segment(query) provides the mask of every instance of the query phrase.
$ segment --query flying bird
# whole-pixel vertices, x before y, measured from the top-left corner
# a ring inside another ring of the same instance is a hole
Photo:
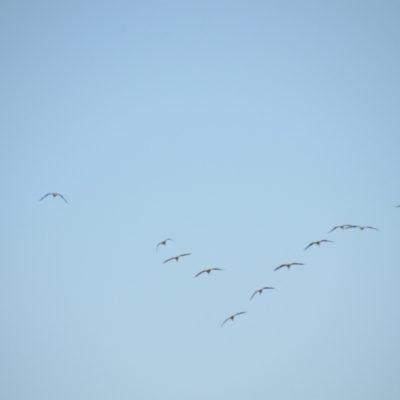
[[[195,278],[201,274],[207,272],[209,275],[211,271],[216,270],[222,270],[224,269],[216,268],[210,268],[212,269],[207,269],[202,271],[195,275]]]
[[[220,327],[222,327],[227,321],[231,319],[233,321],[234,321],[234,317],[238,315],[246,313],[247,312],[239,312],[237,313],[233,315],[232,315],[225,320],[221,325]]]
[[[68,204],[69,204],[65,198],[61,194],[57,193],[53,192],[55,193],[49,193],[42,197],[39,201],[43,200],[46,197],[50,195],[52,195],[54,197],[59,196]]]
[[[268,289],[275,289],[272,287],[264,287],[260,289],[255,291],[251,297],[250,299],[251,301],[253,297],[258,293],[261,295],[263,291],[263,290]]]
[[[274,269],[274,271],[275,271],[283,267],[287,267],[289,270],[291,266],[294,265],[305,265],[302,263],[290,263],[288,264],[283,264]]]
[[[361,230],[368,229],[379,230],[379,229],[369,226],[363,226],[351,225],[349,226],[345,229],[355,228],[359,228]]]
[[[158,251],[158,247],[161,245],[164,245],[165,246],[167,242],[167,241],[171,241],[175,242],[173,241],[175,240],[168,238],[163,241],[159,243],[158,244],[156,250],[157,251]]]
[[[312,242],[303,250],[305,250],[311,246],[315,244],[319,246],[321,244],[319,243],[326,242],[332,242],[332,241],[324,239],[323,240],[315,241],[316,242]]]
[[[163,263],[166,263],[167,262],[175,259],[178,263],[180,257],[187,256],[191,254],[192,253],[184,253],[186,254],[177,255],[179,256],[172,257],[164,261]]]
[[[329,233],[335,230],[336,229],[340,228],[341,229],[346,229],[352,226],[349,224],[345,224],[343,225],[335,226],[335,227],[331,229],[328,233]]]

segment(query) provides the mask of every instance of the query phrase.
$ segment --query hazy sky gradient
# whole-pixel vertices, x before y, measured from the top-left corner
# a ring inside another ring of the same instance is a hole
[[[2,215],[0,222],[0,399],[194,399],[355,400],[398,399],[400,395],[400,264],[400,155],[400,3],[352,1],[163,2],[1,1],[0,6],[0,152]],[[328,231],[344,223],[375,226],[380,231],[351,229]],[[39,202],[43,194],[60,191],[70,203],[50,196]],[[279,264],[293,262],[305,263],[301,266],[273,271]],[[200,270],[216,267],[224,270],[193,278]],[[224,319],[240,310],[246,312],[219,328]],[[304,249],[310,242],[322,239],[335,241]],[[175,239],[156,252],[156,244],[168,237]],[[190,256],[163,264],[167,258],[189,252]],[[275,286],[250,300],[254,291],[265,286]]]

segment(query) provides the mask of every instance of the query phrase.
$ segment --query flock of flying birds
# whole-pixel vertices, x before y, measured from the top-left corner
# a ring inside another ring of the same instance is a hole
[[[374,227],[370,226],[344,224],[333,227],[328,233],[329,233],[337,229],[359,229],[362,231],[366,229],[380,230]],[[314,245],[318,246],[322,243],[333,243],[333,241],[325,239],[321,239],[310,243],[303,249],[306,250]],[[291,266],[296,265],[306,265],[298,262],[293,262],[289,263],[282,264],[275,268],[274,271],[278,270],[285,267],[289,270]],[[67,200],[60,193],[52,192],[48,193],[38,200],[40,201],[47,197],[47,196],[60,197],[68,204],[69,204]],[[162,263],[166,263],[170,261],[174,260],[178,262],[180,258],[191,255],[191,253],[184,253],[167,259]],[[210,268],[201,271],[196,274],[195,278],[204,273],[208,275],[213,271],[224,271],[220,268]],[[234,321],[235,316],[241,315],[247,313],[247,311],[242,311],[234,314],[230,316],[224,320],[220,327],[222,327],[227,321],[231,320]],[[261,295],[264,290],[271,290],[275,288],[267,286],[259,289],[254,292],[250,298],[251,301],[258,292]],[[168,238],[157,244],[156,251],[158,252],[159,246],[166,246],[167,242],[171,241],[174,242],[174,239]],[[400,208],[400,205],[397,205],[396,208]]]
[[[357,228],[362,231],[366,229],[378,230],[377,228],[370,226],[363,226],[357,225],[345,224],[333,227],[328,233],[329,233],[337,229],[350,229]],[[306,250],[314,245],[318,246],[322,243],[333,243],[333,241],[325,239],[321,239],[310,243],[303,249]],[[276,271],[280,269],[285,267],[289,270],[291,266],[296,265],[306,265],[303,263],[294,262],[290,263],[285,263],[280,265],[273,270]],[[174,260],[178,262],[180,258],[191,255],[191,253],[184,253],[167,259],[162,263],[166,263],[170,261]],[[247,313],[247,311],[242,311],[234,314],[225,319],[222,323],[220,327],[222,327],[227,321],[231,320],[234,321],[235,316],[241,315]],[[257,293],[261,295],[264,290],[271,290],[276,288],[267,286],[259,289],[254,292],[250,298],[251,301]],[[210,268],[201,271],[196,274],[195,278],[204,273],[210,274],[212,270],[213,271],[224,271],[220,268]],[[159,246],[166,246],[167,242],[171,241],[175,242],[172,238],[167,238],[157,244],[156,251],[158,252]]]

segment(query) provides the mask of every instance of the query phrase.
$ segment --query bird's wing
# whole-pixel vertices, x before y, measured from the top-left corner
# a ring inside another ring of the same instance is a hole
[[[366,226],[365,228],[373,229],[376,230],[380,230],[378,229],[370,226]]]
[[[222,270],[224,269],[218,268],[213,268],[210,270]]]
[[[291,265],[305,265],[302,263],[291,263]]]
[[[258,290],[254,292],[250,299],[251,301],[252,299],[256,294],[259,290]]]
[[[156,250],[157,251],[158,251],[158,247],[163,243],[161,242],[157,245]]]
[[[245,314],[247,312],[239,312],[235,314],[232,316],[236,316],[241,314]]]
[[[203,273],[207,271],[208,270],[204,270],[195,275],[195,277],[196,277]]]
[[[187,256],[191,254],[192,253],[184,253],[186,254],[181,254],[179,257]]]
[[[283,264],[274,269],[274,271],[275,271],[285,266],[288,266],[285,264]]]
[[[174,259],[175,259],[175,257],[171,257],[173,258],[170,258],[164,261],[163,263],[165,263]]]
[[[44,198],[50,195],[51,195],[51,193],[47,193],[49,194],[44,195],[39,201],[43,200]]]
[[[332,242],[334,241],[324,239],[319,242]]]
[[[221,324],[220,328],[221,327],[230,319],[232,318],[230,317],[229,317]]]
[[[303,249],[305,250],[309,248],[311,246],[317,242],[313,242],[311,243],[305,248]]]
[[[267,289],[275,289],[272,287],[263,287],[262,290]]]
[[[328,233],[332,232],[333,231],[338,228],[339,228],[339,226],[335,226],[335,227],[331,229]]]
[[[63,195],[59,194],[58,195],[68,204],[69,204],[67,200],[65,199]]]

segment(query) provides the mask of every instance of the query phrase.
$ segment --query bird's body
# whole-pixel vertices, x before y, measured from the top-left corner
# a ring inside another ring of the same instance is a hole
[[[361,230],[368,229],[379,230],[379,229],[369,226],[361,226],[355,225],[351,225],[349,226],[345,229],[355,228],[359,228]]]
[[[235,317],[235,316],[246,313],[247,312],[239,312],[237,313],[233,315],[232,315],[225,320],[221,325],[220,327],[222,327],[227,321],[231,319],[233,322]]]
[[[192,253],[184,253],[186,254],[177,255],[179,256],[172,257],[164,261],[163,263],[165,263],[175,259],[178,263],[180,257],[187,256],[191,254]]]
[[[316,245],[320,246],[321,243],[326,242],[332,242],[332,241],[324,239],[323,240],[315,241],[316,242],[311,242],[304,250],[308,249],[311,246],[315,244]]]
[[[38,200],[40,201],[42,200],[46,197],[50,195],[52,195],[54,197],[58,196],[62,198],[67,204],[69,204],[67,200],[63,197],[64,196],[58,193],[52,192],[54,193],[49,193],[44,196],[40,199]]]
[[[288,271],[292,265],[305,265],[302,263],[290,263],[288,264],[283,264],[274,269],[274,271],[275,271],[281,268],[286,267],[288,268]]]
[[[164,245],[165,246],[168,240],[169,241],[175,241],[172,239],[168,238],[163,241],[159,243],[158,244],[156,250],[157,251],[158,251],[158,247],[161,245]]]
[[[263,291],[263,290],[270,289],[275,289],[272,287],[264,287],[260,289],[255,291],[251,297],[250,299],[251,301],[253,297],[258,293],[261,295]]]
[[[350,227],[352,225],[348,224],[346,224],[342,225],[336,226],[329,231],[329,233],[335,230],[336,229],[340,228],[341,229],[346,229]]]
[[[201,274],[204,273],[210,274],[210,272],[214,270],[218,270],[220,271],[224,269],[216,268],[210,268],[212,269],[207,269],[199,272],[199,273],[195,275],[195,278]]]

